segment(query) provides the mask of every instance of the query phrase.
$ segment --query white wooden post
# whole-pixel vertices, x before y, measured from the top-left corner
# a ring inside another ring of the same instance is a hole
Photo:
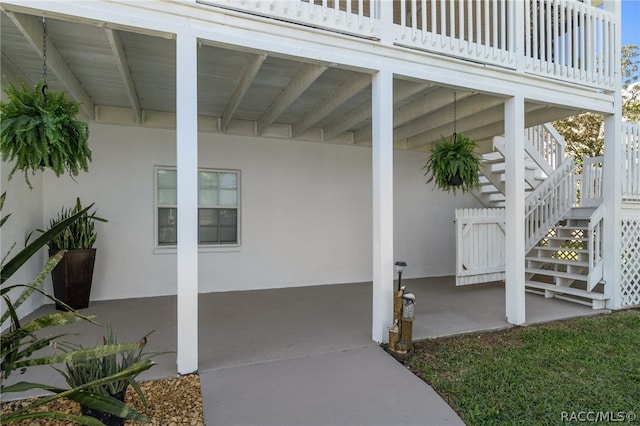
[[[197,214],[198,162],[197,152],[198,148],[197,95],[197,38],[190,34],[178,33],[176,41],[176,80],[177,186],[178,225],[177,260],[177,370],[179,374],[187,374],[197,371],[198,367],[198,220]]]
[[[605,117],[604,126],[604,135],[603,188],[604,221],[603,240],[603,252],[605,292],[609,298],[607,302],[607,309],[621,309],[621,236],[622,188],[622,118],[621,77],[619,68],[615,68],[615,82],[614,113]],[[615,36],[616,44],[615,49],[614,64],[621,64],[621,50],[620,46],[621,32],[620,28],[621,18],[621,7],[619,1],[604,1],[604,9],[614,14],[617,23]]]
[[[382,44],[393,45],[394,39],[394,26],[393,22],[394,10],[393,12],[394,2],[388,1],[377,1],[374,3],[377,10],[377,14],[376,17],[380,26],[380,41]],[[399,8],[399,5],[395,6]]]
[[[506,245],[506,277],[505,288],[506,318],[509,323],[519,325],[525,323],[525,232],[524,228],[525,206],[524,153],[525,121],[524,98],[519,94],[505,101],[505,179],[506,183],[505,187]]]
[[[380,344],[388,339],[387,327],[391,325],[393,317],[393,281],[394,277],[393,254],[393,74],[389,71],[384,70],[373,75],[372,84],[372,176],[373,198],[373,290],[372,323],[372,339]]]

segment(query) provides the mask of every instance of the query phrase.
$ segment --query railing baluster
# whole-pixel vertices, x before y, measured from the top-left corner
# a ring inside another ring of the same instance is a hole
[[[417,0],[412,0],[411,6],[412,22],[411,21],[413,31],[412,32],[412,40],[415,41],[417,36],[418,29],[417,20]]]

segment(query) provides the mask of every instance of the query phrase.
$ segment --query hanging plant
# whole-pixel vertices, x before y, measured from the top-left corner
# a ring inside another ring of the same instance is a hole
[[[14,165],[9,175],[9,180],[17,170],[23,171],[28,185],[32,187],[28,177],[28,172],[42,171],[46,168],[50,169],[58,176],[66,172],[75,177],[81,170],[88,171],[88,164],[91,160],[91,153],[87,144],[89,133],[88,124],[75,118],[79,110],[79,103],[67,101],[63,92],[53,92],[45,93],[42,89],[45,82],[39,82],[32,91],[23,82],[19,88],[9,82],[4,90],[9,102],[0,102],[0,150],[3,161],[13,161]]]
[[[477,142],[462,134],[455,134],[449,139],[442,137],[441,142],[437,144],[432,148],[430,157],[423,168],[425,169],[425,176],[431,175],[427,182],[434,181],[434,187],[447,191],[453,191],[454,195],[458,189],[463,192],[468,192],[477,188],[479,184],[480,161],[478,156],[474,152],[477,146]]]

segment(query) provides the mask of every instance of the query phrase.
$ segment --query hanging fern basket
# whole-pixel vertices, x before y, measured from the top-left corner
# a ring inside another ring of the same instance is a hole
[[[431,155],[424,167],[425,171],[425,176],[430,176],[427,183],[433,181],[435,187],[448,192],[452,191],[455,194],[458,190],[464,193],[472,191],[479,186],[480,159],[474,152],[477,147],[477,142],[464,135],[454,133],[450,140],[442,137],[441,141],[432,148]]]
[[[9,175],[9,180],[16,171],[24,172],[25,180],[31,189],[31,184],[28,179],[29,171],[33,175],[38,171],[50,169],[58,176],[65,173],[76,177],[81,170],[86,171],[91,160],[91,152],[87,143],[89,135],[88,124],[75,118],[79,111],[79,103],[67,101],[63,92],[43,92],[43,81],[30,90],[23,82],[19,88],[9,82],[4,90],[8,98],[8,102],[0,102],[0,150],[3,161],[12,162],[14,165]]]

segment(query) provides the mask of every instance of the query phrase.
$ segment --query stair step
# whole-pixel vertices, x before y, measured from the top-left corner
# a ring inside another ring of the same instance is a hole
[[[572,242],[578,241],[587,242],[589,238],[585,238],[581,237],[581,238],[570,236],[564,236],[566,237],[560,236],[547,236],[549,237],[545,237],[545,239],[555,241],[574,241]]]
[[[590,292],[586,290],[565,286],[560,286],[552,284],[538,282],[536,281],[530,281],[525,281],[525,286],[543,290],[567,294],[580,297],[596,300],[608,300],[608,297],[602,293]]]
[[[567,247],[555,247],[541,246],[537,246],[532,249],[533,250],[540,250],[557,252],[558,251],[573,252],[578,253],[585,254],[589,252],[588,249],[569,248]]]
[[[588,230],[588,224],[584,224],[586,225],[560,225],[556,226],[557,229],[574,230]]]
[[[549,276],[570,279],[575,280],[586,281],[588,276],[574,273],[572,273],[555,271],[537,268],[525,268],[526,273]]]
[[[573,207],[565,217],[565,219],[569,219],[588,220],[596,209],[587,207]]]
[[[525,259],[526,260],[537,262],[541,262],[554,264],[571,266],[588,267],[590,263],[583,261],[578,261],[566,259],[561,259],[545,257],[530,256],[526,256]]]

